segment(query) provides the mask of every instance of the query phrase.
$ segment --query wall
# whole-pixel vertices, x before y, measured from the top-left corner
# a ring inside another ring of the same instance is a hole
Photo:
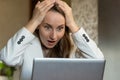
[[[75,18],[75,20],[78,25],[78,26],[83,27],[84,27],[84,28],[91,38],[97,43],[98,43],[98,0],[71,0],[72,4],[71,5],[73,9],[73,13]]]
[[[29,11],[30,5],[30,1],[28,0],[0,0],[0,49],[5,45],[10,37],[14,35],[13,34],[26,24],[29,18],[30,14],[30,9]],[[15,73],[14,77],[15,76],[14,80],[18,80],[19,76],[17,75],[20,73]]]
[[[113,42],[118,45],[120,40],[120,36],[117,34],[120,34],[120,0],[114,0],[116,1],[112,0],[100,0],[99,3],[99,30],[100,34],[99,35],[102,43],[104,40],[108,43],[109,41],[109,43],[113,43]]]
[[[103,52],[105,56],[106,61],[106,65],[105,70],[104,80],[120,80],[120,61],[119,63],[120,57],[120,34],[119,36],[120,32],[120,0],[99,0],[99,29],[100,45],[101,49]]]
[[[9,0],[0,0],[0,49],[4,46],[9,38],[18,30],[23,26],[25,25],[29,18],[29,5],[30,7],[29,2],[29,0],[11,0],[13,1]]]

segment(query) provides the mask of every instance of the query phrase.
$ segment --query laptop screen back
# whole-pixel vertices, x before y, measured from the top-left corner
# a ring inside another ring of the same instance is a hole
[[[35,58],[33,64],[34,62],[33,67],[32,79],[30,80],[103,80],[103,76],[105,63],[105,60],[89,59],[74,59],[58,58]]]

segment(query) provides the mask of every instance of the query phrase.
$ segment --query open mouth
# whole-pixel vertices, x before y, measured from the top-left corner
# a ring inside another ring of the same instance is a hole
[[[52,48],[56,45],[57,41],[49,40],[47,40],[47,46],[50,48]]]
[[[52,41],[48,40],[48,42],[53,44],[54,43],[57,41]]]

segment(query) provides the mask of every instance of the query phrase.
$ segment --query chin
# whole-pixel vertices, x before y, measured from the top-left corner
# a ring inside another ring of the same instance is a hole
[[[56,47],[54,46],[47,46],[45,47],[50,49]]]
[[[45,47],[50,49],[55,47],[57,45],[55,44],[53,45],[45,45],[47,46]]]
[[[44,48],[45,47],[48,49],[54,48],[56,45],[57,44],[44,44]]]

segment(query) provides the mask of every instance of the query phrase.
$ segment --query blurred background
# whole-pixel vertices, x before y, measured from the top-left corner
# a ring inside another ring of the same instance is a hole
[[[107,61],[105,71],[104,80],[119,80],[120,78],[119,73],[120,75],[120,68],[119,70],[120,65],[120,61],[119,63],[120,57],[120,34],[119,36],[120,32],[120,0],[99,0],[98,3],[99,7],[98,5],[98,10],[99,24],[98,29],[99,33],[98,31],[99,35],[99,45],[104,54]]]
[[[84,28],[89,35],[98,45],[102,51],[106,59],[106,65],[104,75],[104,80],[119,80],[120,68],[119,70],[120,64],[118,61],[120,60],[120,35],[119,37],[120,31],[120,0],[65,0],[72,8],[73,9],[73,13],[76,23],[80,26],[84,27]],[[5,45],[10,37],[11,37],[21,28],[27,23],[31,15],[32,3],[33,0],[0,0],[0,50]],[[18,80],[19,74],[19,72],[16,72],[14,76],[14,80]]]

